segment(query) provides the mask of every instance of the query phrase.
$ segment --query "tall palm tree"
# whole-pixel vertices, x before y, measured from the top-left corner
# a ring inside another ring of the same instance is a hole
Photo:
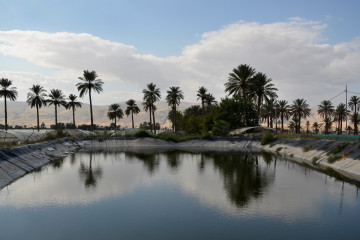
[[[261,111],[261,116],[262,120],[267,122],[267,127],[273,127],[273,119],[275,114],[275,110],[276,100],[274,99],[270,99],[266,101],[265,102],[262,106]]]
[[[258,118],[260,115],[260,111],[261,105],[265,99],[267,101],[272,98],[277,98],[277,95],[275,91],[279,90],[273,86],[275,85],[272,83],[272,79],[267,77],[267,75],[262,73],[258,72],[252,79],[250,86],[251,91],[254,93],[257,99],[257,110]]]
[[[145,99],[143,103],[142,102],[143,107],[146,112],[149,112],[150,121],[149,123],[151,132],[153,131],[152,128],[152,112],[151,110],[152,104],[150,100],[151,99]]]
[[[91,130],[92,132],[94,128],[93,125],[93,116],[92,101],[91,92],[94,91],[97,93],[99,93],[103,91],[102,85],[104,84],[102,80],[101,79],[97,79],[98,75],[95,71],[92,71],[84,70],[83,75],[84,76],[77,78],[83,81],[76,84],[77,88],[77,89],[80,93],[80,97],[82,98],[85,94],[89,93],[90,108],[91,122]]]
[[[58,89],[51,89],[50,92],[50,94],[48,94],[49,99],[46,100],[49,106],[52,105],[54,105],[55,109],[55,128],[57,128],[58,127],[57,122],[57,108],[61,106],[66,106],[65,95],[63,95],[62,91]]]
[[[154,133],[156,133],[156,129],[155,124],[156,126],[155,115],[155,108],[154,103],[159,100],[160,100],[161,96],[160,88],[156,88],[156,84],[150,83],[151,84],[147,84],[147,89],[143,89],[143,93],[144,95],[143,100],[148,101],[151,103],[150,109],[150,113],[152,113],[152,117],[154,129]]]
[[[315,132],[315,134],[318,134],[319,130],[318,131],[319,125],[317,122],[314,122],[312,126],[313,128],[313,132]]]
[[[341,103],[337,106],[337,107],[333,114],[334,114],[335,119],[338,123],[338,128],[337,130],[338,134],[342,134],[342,122],[345,121],[346,117],[349,116],[350,111],[348,110],[346,110],[346,108],[345,104]]]
[[[42,87],[39,85],[34,85],[29,89],[30,91],[27,95],[27,103],[32,107],[30,108],[36,107],[37,113],[37,128],[38,132],[40,128],[39,121],[39,108],[43,107],[41,106],[46,106],[46,101],[45,97],[47,96],[46,94],[46,90]]]
[[[360,105],[360,97],[356,96],[352,96],[349,101],[349,106],[354,112],[355,115],[359,109]],[[356,121],[354,123],[354,135],[357,135],[358,133],[358,122],[356,122],[358,118],[356,117],[352,120]]]
[[[306,117],[310,116],[310,111],[311,111],[308,104],[307,104],[306,100],[302,99],[297,99],[293,101],[293,103],[290,108],[291,110],[292,115],[294,116],[297,121],[297,125],[295,129],[296,131],[296,133],[300,133],[301,123],[301,118],[305,118],[306,120]]]
[[[204,116],[205,101],[207,93],[207,89],[206,88],[202,86],[202,87],[199,88],[197,92],[197,98],[198,96],[197,100],[201,99],[199,100],[201,100],[202,108],[202,113]]]
[[[66,109],[72,109],[73,115],[73,122],[74,126],[76,126],[75,119],[75,112],[76,108],[80,108],[82,107],[82,103],[78,101],[77,100],[77,96],[73,94],[70,94],[68,98],[69,101],[65,104]]]
[[[136,100],[131,99],[126,102],[127,106],[126,111],[125,109],[125,113],[128,117],[129,116],[131,112],[132,120],[132,128],[134,128],[134,119],[133,114],[137,114],[141,111],[140,110],[135,101]]]
[[[358,126],[357,126],[360,122],[360,117],[358,112],[357,112],[353,114],[352,113],[350,120],[352,123],[354,127],[354,135],[355,133],[355,129],[358,129]]]
[[[206,93],[205,99],[205,103],[206,107],[208,110],[209,112],[209,110],[212,105],[217,103],[217,101],[216,101],[214,96],[212,95],[214,94],[209,93],[207,95]]]
[[[330,118],[333,116],[334,110],[334,106],[333,106],[331,101],[329,100],[323,100],[319,106],[318,104],[318,113],[323,119],[328,118],[332,119]],[[328,134],[329,130],[329,129],[326,127],[330,125],[325,124],[325,134]]]
[[[6,132],[8,128],[7,117],[7,99],[11,100],[9,101],[14,101],[17,99],[18,93],[16,89],[16,87],[10,87],[12,84],[12,80],[7,79],[5,78],[1,78],[0,83],[0,88],[1,86],[0,93],[0,97],[4,97],[5,113],[5,130]]]
[[[247,97],[248,91],[249,93],[250,83],[251,79],[255,73],[255,69],[245,64],[243,64],[233,69],[233,70],[229,75],[228,81],[225,84],[225,92],[229,92],[229,95],[233,94],[242,95],[244,98]]]
[[[284,100],[279,100],[277,103],[276,108],[277,106],[277,113],[280,114],[281,125],[281,129],[283,132],[284,128],[283,129],[284,117],[287,121],[288,120],[290,116],[290,105],[288,105],[288,101]]]
[[[117,124],[117,119],[122,119],[123,117],[123,112],[119,104],[111,104],[108,109],[108,111],[107,115],[110,120],[115,120],[115,133],[117,129],[116,122]]]
[[[184,99],[183,91],[178,87],[172,86],[174,87],[170,87],[170,91],[169,89],[167,92],[166,100],[169,106],[172,106],[173,116],[172,127],[174,133],[177,130],[175,129],[176,123],[176,106],[179,105],[181,100]]]

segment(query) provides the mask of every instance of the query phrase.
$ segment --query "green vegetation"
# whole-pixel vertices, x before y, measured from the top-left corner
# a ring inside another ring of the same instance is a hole
[[[282,147],[278,147],[276,150],[276,152],[280,152],[282,149]]]
[[[327,159],[328,164],[329,163],[333,163],[340,159],[342,156],[340,155],[329,155]]]
[[[154,138],[154,135],[153,135],[147,131],[145,130],[141,130],[134,134],[134,137],[139,138],[145,138],[147,137]]]
[[[344,144],[340,144],[338,145],[329,152],[328,155],[331,154],[336,154],[342,151],[343,151],[343,150],[347,145],[345,142]]]
[[[311,150],[312,150],[312,146],[305,146],[307,147],[303,147],[303,152],[307,152]]]
[[[269,132],[268,132],[262,137],[261,141],[261,145],[265,145],[271,143],[275,140],[274,135]],[[271,145],[270,147],[272,147]]]
[[[312,162],[313,164],[317,164],[317,162],[320,158],[321,157],[317,156],[312,158]]]

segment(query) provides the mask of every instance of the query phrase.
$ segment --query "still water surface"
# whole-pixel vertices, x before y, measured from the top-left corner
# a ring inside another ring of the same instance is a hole
[[[174,152],[153,153],[117,152],[79,152],[45,166],[40,170],[27,175],[0,191],[0,239],[208,239],[360,239],[360,200],[357,186],[352,183],[348,183],[277,156],[266,154],[224,153],[196,153]]]

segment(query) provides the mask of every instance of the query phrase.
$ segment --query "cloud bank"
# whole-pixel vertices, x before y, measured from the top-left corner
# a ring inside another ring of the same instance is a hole
[[[79,34],[63,32],[55,33],[49,33],[34,31],[0,31],[0,54],[23,59],[30,63],[50,70],[51,73],[31,72],[23,72],[20,65],[17,72],[8,71],[4,69],[0,72],[1,76],[10,78],[19,89],[20,99],[25,100],[28,87],[33,83],[42,83],[47,89],[54,88],[62,88],[66,94],[76,92],[75,85],[77,79],[85,69],[96,70],[100,77],[105,83],[104,89],[105,94],[96,96],[97,104],[108,104],[119,101],[124,101],[131,97],[140,100],[141,89],[145,88],[147,83],[154,82],[165,92],[170,86],[180,86],[184,92],[186,101],[196,101],[196,89],[203,85],[219,99],[225,96],[224,87],[229,72],[239,64],[248,64],[272,78],[279,91],[279,98],[291,101],[297,98],[304,98],[313,104],[318,104],[322,100],[333,96],[343,89],[345,84],[355,83],[360,77],[360,37],[352,40],[334,45],[327,44],[322,32],[326,26],[319,22],[307,21],[302,19],[294,18],[288,21],[266,24],[241,22],[226,26],[217,31],[204,33],[198,43],[184,47],[181,55],[162,58],[151,55],[144,55],[137,53],[136,48],[117,42],[108,41],[85,33]]]

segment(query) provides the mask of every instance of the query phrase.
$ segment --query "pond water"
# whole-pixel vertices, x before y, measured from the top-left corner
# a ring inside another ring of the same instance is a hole
[[[237,152],[226,153],[148,152],[118,152],[114,151],[100,152],[76,152],[63,159],[55,161],[13,183],[0,191],[0,239],[178,239],[336,239],[360,239],[360,204],[357,183],[348,183],[326,174],[273,155],[241,153]]]

